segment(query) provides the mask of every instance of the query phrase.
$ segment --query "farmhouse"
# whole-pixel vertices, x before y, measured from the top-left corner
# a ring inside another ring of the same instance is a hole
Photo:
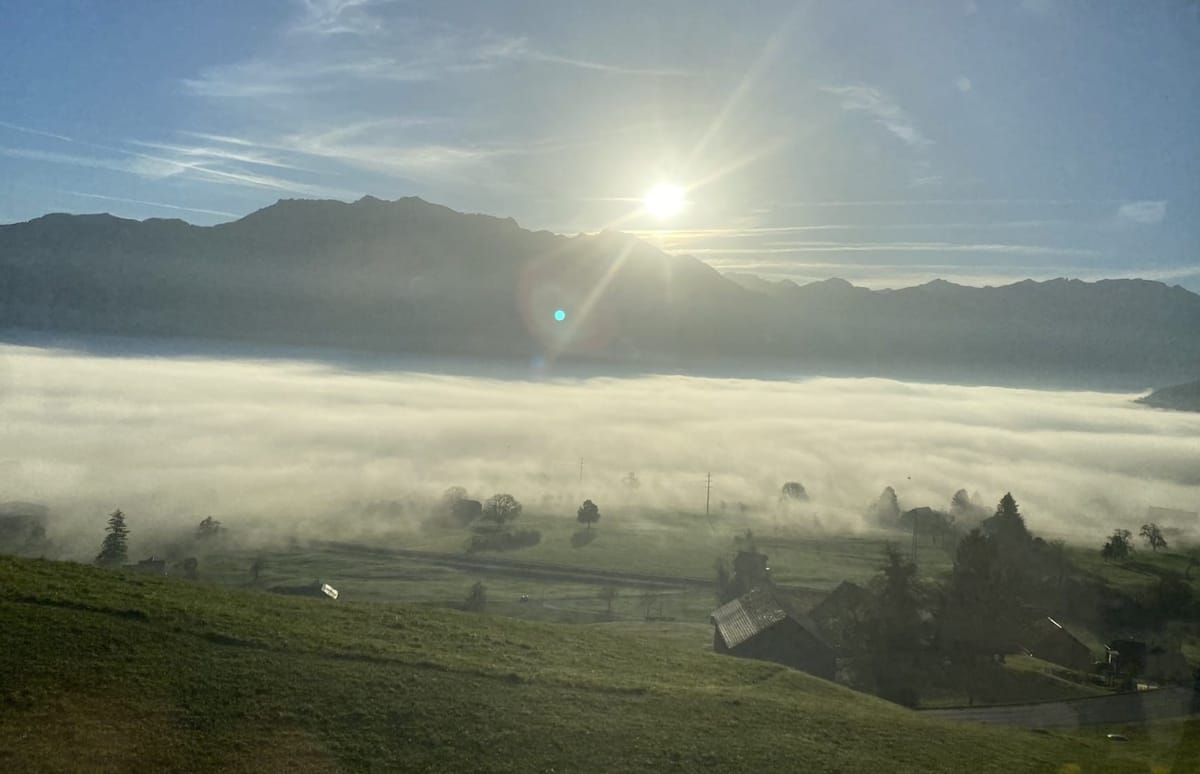
[[[760,586],[722,606],[712,613],[710,620],[714,625],[714,652],[740,657],[772,661],[830,680],[834,678],[836,667],[834,650],[808,618],[794,612],[789,604],[771,586]]]

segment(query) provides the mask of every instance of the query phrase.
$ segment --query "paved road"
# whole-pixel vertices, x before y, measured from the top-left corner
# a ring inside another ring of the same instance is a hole
[[[1200,691],[1192,688],[1167,688],[1158,690],[1127,693],[1065,701],[1015,705],[927,710],[921,711],[923,715],[956,720],[1034,728],[1056,728],[1095,725],[1122,725],[1177,718],[1200,713]]]

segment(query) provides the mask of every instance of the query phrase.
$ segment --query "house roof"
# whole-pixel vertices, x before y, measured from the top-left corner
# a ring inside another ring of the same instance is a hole
[[[842,609],[862,604],[869,600],[870,596],[866,589],[850,581],[843,581],[828,594],[816,605],[809,610],[809,615],[818,619],[832,612],[836,609]]]
[[[789,605],[769,587],[757,587],[746,594],[721,606],[711,614],[710,620],[716,627],[727,647],[732,648],[748,640],[788,617],[795,621],[824,646],[830,647],[815,625],[804,616],[792,612]]]
[[[1028,628],[1028,635],[1031,640],[1031,644],[1036,644],[1037,640],[1043,641],[1048,637],[1066,638],[1089,650],[1086,644],[1052,617],[1044,616],[1032,622]]]

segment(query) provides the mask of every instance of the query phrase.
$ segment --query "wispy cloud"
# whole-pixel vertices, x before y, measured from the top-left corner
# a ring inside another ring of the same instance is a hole
[[[1161,223],[1165,218],[1167,206],[1167,200],[1143,200],[1123,203],[1118,207],[1117,218],[1122,221],[1145,225],[1151,225]]]
[[[1029,264],[1007,263],[978,264],[934,263],[855,263],[778,260],[767,257],[759,260],[742,258],[708,259],[709,264],[723,273],[754,274],[767,279],[788,279],[801,283],[837,276],[864,287],[875,288],[896,288],[921,283],[937,278],[949,279],[958,283],[977,286],[1010,284],[1022,279],[1047,280],[1062,277],[1091,281],[1110,279],[1142,279],[1166,282],[1200,276],[1200,265],[1185,265],[1135,271],[1115,271],[1109,268],[1084,266],[1073,264]]]
[[[191,133],[216,144],[229,146],[246,155],[271,154],[310,160],[313,165],[319,160],[388,176],[427,182],[444,182],[452,180],[469,180],[479,186],[479,180],[498,180],[504,178],[493,166],[502,160],[560,151],[574,146],[569,144],[532,141],[508,142],[496,140],[476,143],[465,141],[455,142],[408,137],[404,132],[409,129],[421,129],[438,122],[434,119],[401,117],[339,124],[332,128],[291,132],[263,140]],[[289,161],[290,166],[302,167]]]
[[[932,141],[919,130],[911,116],[896,102],[878,88],[860,83],[841,86],[823,86],[821,90],[839,98],[843,109],[852,112],[862,112],[872,117],[875,122],[909,146],[915,148],[922,148],[932,145]]]
[[[969,253],[997,253],[1025,255],[1088,256],[1096,255],[1095,251],[1086,249],[1024,244],[932,242],[854,242],[814,241],[810,242],[776,243],[769,246],[741,248],[695,248],[687,251],[696,254],[777,254],[883,252],[923,253],[928,252]]]
[[[103,169],[122,172],[133,173],[130,162],[123,159],[109,159],[28,148],[19,148],[0,146],[0,155],[20,159],[69,165],[88,168]]]
[[[420,59],[404,60],[389,56],[372,56],[354,52],[348,52],[322,61],[277,61],[258,59],[206,69],[196,77],[182,80],[185,90],[195,96],[214,98],[258,98],[308,94],[343,89],[348,85],[372,81],[415,82],[434,79],[443,67],[436,62]]]
[[[1075,206],[1119,203],[1117,200],[1099,199],[1095,200],[1075,199],[1009,198],[974,198],[946,199],[880,199],[848,200],[814,200],[785,202],[772,205],[778,208],[814,208],[895,207],[899,208],[924,207],[965,206],[969,207],[986,206],[1012,207],[1017,206]]]
[[[379,32],[382,28],[382,21],[376,16],[375,11],[378,7],[389,4],[395,0],[300,0],[299,4],[300,12],[292,28],[295,33],[318,35],[367,35]]]
[[[241,62],[211,67],[182,82],[185,90],[192,95],[211,98],[261,98],[294,96],[380,84],[423,82],[488,70],[519,63],[561,66],[586,71],[634,76],[687,76],[686,71],[640,63],[604,61],[596,58],[564,55],[534,44],[528,37],[467,30],[450,25],[406,16],[385,17],[376,11],[392,4],[386,0],[305,0],[291,32],[275,49]]]
[[[511,61],[556,64],[581,69],[607,73],[633,75],[645,75],[671,77],[681,77],[690,75],[687,71],[675,68],[665,68],[602,62],[598,61],[555,54],[533,47],[524,37],[508,41],[508,45],[494,50],[484,61],[502,60],[506,59]]]
[[[114,202],[127,203],[159,208],[234,218],[237,214],[225,211],[177,205],[163,202],[158,202],[76,191],[62,190],[57,192],[71,196]]]
[[[156,155],[75,140],[66,141],[109,155],[69,153],[22,147],[0,146],[0,155],[19,159],[70,166],[105,170],[133,175],[152,180],[159,180],[176,176],[184,176],[207,183],[233,185],[274,191],[319,196],[346,196],[347,192],[337,191],[323,186],[250,171],[217,158],[201,159],[189,158],[185,155]]]
[[[73,138],[60,134],[46,131],[4,121],[0,121],[0,128],[4,128],[9,130],[26,134],[68,142],[74,142]]]
[[[230,161],[290,170],[310,172],[315,171],[249,150],[232,150],[215,145],[183,145],[159,142],[131,140],[130,144],[136,146],[173,154],[178,158],[196,159],[219,162]]]

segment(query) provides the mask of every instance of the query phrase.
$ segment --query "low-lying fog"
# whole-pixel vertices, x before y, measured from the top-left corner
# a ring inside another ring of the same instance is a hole
[[[864,510],[886,484],[896,487],[903,506],[946,507],[954,491],[964,487],[990,506],[1011,489],[1034,530],[1044,535],[1088,534],[1090,542],[1117,525],[1136,531],[1150,505],[1196,510],[1200,505],[1200,416],[1154,410],[1131,403],[1132,395],[915,384],[879,379],[815,379],[791,382],[670,376],[510,380],[430,373],[348,371],[310,362],[108,357],[20,346],[0,346],[0,499],[40,502],[52,507],[51,537],[94,553],[108,510],[123,508],[134,531],[189,529],[204,515],[283,534],[359,535],[419,523],[446,487],[459,484],[477,498],[510,491],[532,511],[555,508],[569,517],[585,495],[607,508],[644,509],[648,520],[659,507],[703,511],[705,473],[712,471],[714,510],[721,501],[770,510],[784,481],[799,480],[813,498],[809,507],[829,528],[860,529]],[[641,484],[634,490],[621,482],[632,471]],[[402,509],[370,505],[398,500]]]

